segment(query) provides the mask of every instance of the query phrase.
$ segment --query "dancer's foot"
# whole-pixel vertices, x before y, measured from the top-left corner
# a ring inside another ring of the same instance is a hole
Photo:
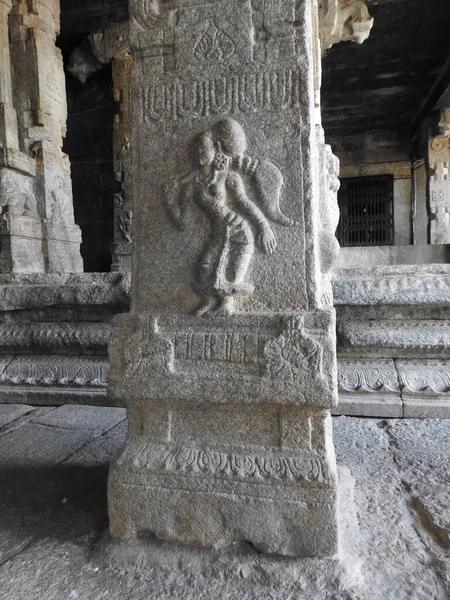
[[[224,296],[221,300],[220,304],[216,307],[216,314],[229,315],[234,314],[235,310],[235,301],[233,296]]]
[[[200,306],[195,312],[196,316],[201,316],[209,312],[216,307],[217,303],[217,298],[215,297],[205,297],[202,299],[202,303]]]

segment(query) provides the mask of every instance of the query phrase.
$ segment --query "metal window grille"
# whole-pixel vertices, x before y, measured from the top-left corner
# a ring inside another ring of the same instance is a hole
[[[394,233],[393,194],[394,180],[392,175],[373,176],[348,178],[341,179],[341,185],[338,196],[338,201],[340,209],[340,221],[338,226],[337,235],[340,245],[344,247],[355,246],[376,246],[393,245]]]

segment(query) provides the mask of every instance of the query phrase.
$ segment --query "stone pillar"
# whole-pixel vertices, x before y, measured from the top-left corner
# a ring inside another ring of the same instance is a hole
[[[40,270],[51,272],[81,272],[83,268],[80,252],[81,235],[79,227],[75,225],[73,210],[69,159],[62,151],[63,137],[65,133],[67,113],[64,72],[61,54],[55,43],[59,30],[59,0],[33,0],[29,2],[13,0],[13,10],[10,27],[10,36],[13,52],[15,78],[13,88],[19,124],[19,146],[24,155],[34,158],[35,170],[31,183],[34,212],[41,220],[40,235],[45,262]]]
[[[114,199],[114,241],[112,251],[112,271],[129,272],[131,268],[132,241],[131,234],[133,211],[133,195],[131,161],[130,99],[130,91],[129,87],[130,73],[133,61],[129,50],[129,25],[127,23],[110,26],[105,33],[108,51],[107,56],[112,56],[112,66],[114,93],[114,98],[117,108],[114,124],[114,138],[113,142],[114,154],[114,167],[118,189]]]
[[[34,177],[36,172],[35,161],[20,149],[18,120],[14,105],[13,84],[10,44],[9,19],[13,3],[9,0],[0,0],[0,169],[0,272],[30,273],[43,271],[45,267],[42,245],[42,223],[37,213],[34,186]]]
[[[314,23],[311,0],[274,0],[264,3],[237,0],[153,2],[130,1],[133,64],[130,81],[132,178],[134,191],[132,312],[118,317],[110,350],[111,370],[109,386],[110,398],[127,402],[129,431],[125,447],[111,467],[108,492],[111,535],[126,539],[146,531],[164,539],[214,548],[245,540],[264,552],[304,556],[333,555],[337,550],[337,481],[330,414],[337,401],[334,309],[330,303],[329,271],[336,249],[329,235],[335,220],[325,214],[319,195],[334,193],[335,184],[320,180],[314,97]],[[321,162],[335,178],[336,166],[323,147]]]
[[[441,111],[440,131],[440,135],[428,140],[428,155],[427,159],[428,175],[429,228],[430,238],[430,244],[450,244],[450,109]]]
[[[18,134],[17,117],[13,102],[11,71],[11,62],[9,40],[8,18],[12,7],[12,0],[0,0],[0,63],[2,67],[0,71],[0,144],[2,149],[18,149]]]

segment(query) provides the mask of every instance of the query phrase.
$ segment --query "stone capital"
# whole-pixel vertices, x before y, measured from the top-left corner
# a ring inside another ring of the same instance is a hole
[[[370,15],[367,5],[361,0],[325,0],[320,4],[319,11],[320,37],[323,51],[330,48],[333,45],[342,41],[351,41],[361,44],[368,38],[373,25],[373,19]]]

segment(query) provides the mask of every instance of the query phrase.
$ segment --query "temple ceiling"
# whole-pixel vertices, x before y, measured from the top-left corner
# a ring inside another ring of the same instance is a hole
[[[450,52],[450,6],[446,0],[366,0],[375,22],[370,37],[361,46],[350,42],[338,44],[329,49],[323,62],[322,115],[325,129],[328,135],[347,135],[376,130],[386,130],[398,132],[407,137],[413,119],[436,79]],[[77,44],[80,37],[111,22],[127,19],[127,0],[61,0],[62,14],[61,47]]]

